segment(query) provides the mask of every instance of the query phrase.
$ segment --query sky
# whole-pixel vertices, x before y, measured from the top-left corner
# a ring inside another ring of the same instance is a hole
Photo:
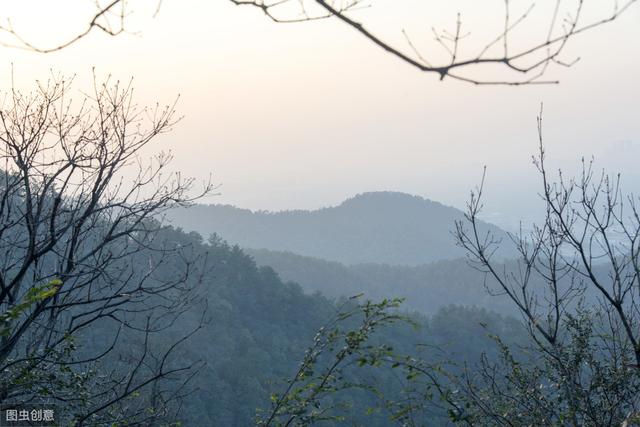
[[[175,157],[173,168],[202,181],[212,175],[220,193],[202,200],[207,203],[227,203],[250,209],[312,209],[332,205],[361,192],[383,190],[407,192],[461,208],[487,166],[485,217],[505,227],[534,218],[540,204],[537,195],[540,185],[530,159],[537,149],[536,117],[543,102],[545,143],[551,166],[575,173],[582,157],[595,157],[597,166],[622,175],[624,190],[640,192],[640,123],[637,104],[640,97],[640,5],[633,5],[619,20],[573,39],[566,52],[566,61],[581,58],[572,68],[554,67],[548,76],[559,79],[561,84],[519,87],[475,86],[419,72],[372,45],[354,30],[335,20],[277,25],[252,8],[234,6],[227,0],[165,0],[156,16],[154,2],[133,0],[127,27],[130,32],[113,38],[97,32],[58,53],[44,54],[3,47],[4,67],[0,67],[0,88],[10,88],[12,71],[19,87],[29,88],[36,79],[45,80],[52,72],[75,76],[75,91],[89,90],[94,66],[99,76],[125,80],[133,77],[139,104],[170,103],[179,95],[178,112],[185,117],[170,133],[159,138],[149,151],[171,150]],[[461,47],[463,53],[475,51],[498,33],[503,23],[503,1],[370,0],[370,6],[352,14],[392,42],[406,49],[402,29],[429,59],[443,60],[446,53],[433,40],[431,26],[451,28],[460,11],[464,28],[471,32]],[[18,0],[3,2],[4,13],[20,35],[42,45],[51,45],[83,30],[92,11],[91,1]],[[513,49],[545,38],[552,1],[542,3],[512,37]],[[608,14],[614,1],[590,0],[585,20]],[[515,0],[512,7],[513,15],[528,8],[529,2]],[[6,33],[0,39],[6,43],[12,40]]]

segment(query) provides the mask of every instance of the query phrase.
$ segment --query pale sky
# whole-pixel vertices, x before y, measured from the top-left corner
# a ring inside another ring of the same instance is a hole
[[[297,24],[274,24],[255,10],[233,6],[228,0],[165,0],[158,16],[153,19],[153,2],[136,1],[129,28],[139,34],[113,38],[97,33],[63,51],[46,55],[2,47],[5,67],[0,70],[2,89],[9,88],[12,63],[19,86],[27,87],[36,79],[46,79],[50,71],[76,75],[76,90],[88,89],[93,66],[100,76],[110,74],[123,80],[133,76],[140,104],[169,103],[180,93],[178,112],[186,117],[171,133],[159,139],[153,150],[173,150],[176,169],[197,178],[215,177],[221,195],[204,200],[208,203],[228,203],[248,208],[272,210],[327,207],[363,191],[396,190],[419,195],[462,208],[470,191],[478,182],[484,165],[488,166],[486,214],[502,226],[530,216],[539,186],[530,158],[536,149],[536,114],[544,101],[546,145],[552,164],[574,171],[582,155],[597,157],[597,165],[622,174],[626,189],[640,191],[640,125],[638,104],[640,97],[640,5],[636,5],[615,22],[572,40],[565,59],[582,58],[572,69],[553,69],[549,77],[560,78],[561,85],[520,87],[477,87],[419,72],[378,49],[349,28],[334,20]],[[430,27],[453,24],[458,10],[471,31],[467,47],[479,46],[500,30],[502,1],[371,0],[372,7],[353,14],[403,48],[402,29],[433,59],[442,53],[433,42]],[[54,43],[84,27],[92,2],[18,0],[3,2],[3,18],[10,15],[15,29],[35,42]],[[542,4],[514,39],[514,46],[543,38],[549,15]],[[592,16],[609,12],[612,1],[590,0]],[[524,10],[528,2],[514,1],[514,10]]]

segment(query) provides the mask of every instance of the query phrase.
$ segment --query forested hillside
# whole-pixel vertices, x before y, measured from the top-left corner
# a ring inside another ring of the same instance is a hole
[[[452,234],[456,220],[463,220],[463,212],[427,199],[402,193],[388,192],[373,192],[358,195],[337,206],[311,211],[255,212],[226,205],[198,205],[172,211],[167,215],[174,225],[206,235],[216,233],[226,240],[245,248],[279,250],[348,264],[369,263],[381,263],[395,265],[418,265],[438,260],[453,259],[464,256],[464,251],[456,246]],[[506,238],[505,232],[490,224],[481,223],[481,231],[494,233],[497,238]],[[498,252],[499,256],[511,254],[505,249]]]
[[[302,256],[287,252],[246,249],[245,251],[253,257],[257,264],[272,267],[283,280],[296,282],[308,293],[319,292],[326,296],[335,297],[356,295],[363,293],[365,297],[375,300],[385,298],[401,297],[406,299],[404,306],[427,315],[435,313],[438,309],[451,303],[481,307],[506,314],[513,314],[515,309],[503,296],[493,296],[488,293],[485,285],[495,288],[495,284],[482,273],[470,266],[466,259],[444,260],[417,266],[394,266],[382,264],[361,264],[348,266],[337,262]]]
[[[295,283],[284,283],[270,267],[258,267],[250,257],[237,247],[220,240],[203,243],[198,235],[167,229],[164,236],[183,246],[189,245],[200,255],[207,255],[207,272],[199,277],[201,298],[206,300],[208,306],[203,327],[193,338],[184,343],[180,352],[182,360],[202,360],[205,364],[190,383],[195,390],[184,400],[183,418],[186,425],[227,426],[253,424],[257,408],[268,408],[270,394],[283,391],[286,379],[294,373],[308,346],[312,344],[315,331],[335,315],[339,304],[319,294],[308,295]],[[429,356],[435,361],[451,356],[451,360],[477,362],[484,351],[495,356],[498,347],[487,337],[488,331],[515,338],[522,332],[516,320],[502,317],[485,310],[448,306],[427,317],[414,314],[410,316],[420,324],[418,328],[400,325],[381,332],[375,339],[390,344],[399,352],[410,354],[420,351],[420,345],[430,344],[439,347]],[[381,412],[368,413],[367,408],[376,406],[376,397],[365,392],[355,392],[352,396],[353,407],[346,412],[359,425],[388,426],[388,414]],[[353,376],[367,375],[368,380],[376,381],[391,395],[403,385],[392,373],[377,372],[375,377],[363,370],[354,370]],[[181,317],[171,330],[170,336],[190,331],[199,324],[201,311],[195,309]]]

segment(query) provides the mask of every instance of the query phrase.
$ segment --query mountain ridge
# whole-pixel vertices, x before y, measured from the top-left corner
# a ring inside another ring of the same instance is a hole
[[[514,307],[506,297],[488,294],[487,286],[496,290],[498,285],[475,269],[464,259],[441,260],[415,266],[397,266],[381,264],[367,264],[345,265],[335,261],[328,261],[286,252],[272,251],[264,249],[245,249],[245,253],[251,256],[257,265],[271,267],[285,281],[299,284],[306,293],[311,294],[318,292],[329,298],[349,297],[362,294],[364,298],[374,300],[399,297],[405,299],[403,306],[429,316],[453,302],[465,306],[475,306],[506,315],[517,315]]]
[[[413,199],[428,203],[445,208],[459,210],[459,209],[425,197],[397,191],[387,190],[381,190],[377,191],[367,191],[359,193],[345,199],[341,203],[310,209],[302,209],[300,208],[276,210],[243,208],[229,203],[197,203],[196,206],[205,207],[230,208],[244,213],[273,215],[282,214],[315,213],[334,209],[350,205],[366,199],[374,199],[380,197],[396,197],[400,199],[404,199],[409,200]]]
[[[257,211],[219,204],[198,205],[169,212],[167,218],[175,225],[204,235],[217,234],[226,240],[245,248],[284,251],[346,264],[376,263],[394,265],[418,265],[440,260],[461,258],[465,251],[456,246],[452,233],[456,221],[464,220],[464,213],[457,209],[429,199],[400,192],[381,191],[361,193],[337,205],[313,210]],[[491,232],[499,238],[506,238],[506,232],[491,223],[481,223],[481,232]],[[504,253],[498,253],[499,258],[508,255]]]

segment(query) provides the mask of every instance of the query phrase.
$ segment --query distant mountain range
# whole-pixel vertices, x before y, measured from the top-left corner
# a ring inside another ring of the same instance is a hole
[[[214,232],[230,243],[246,248],[286,251],[301,255],[348,264],[373,263],[414,266],[437,261],[464,257],[464,251],[456,246],[451,232],[455,227],[455,221],[463,219],[463,211],[421,197],[395,192],[371,192],[357,195],[336,206],[310,211],[297,210],[276,212],[254,211],[226,205],[197,205],[168,212],[168,218],[172,224],[189,231],[196,231],[207,237]],[[506,238],[506,232],[491,224],[483,223],[480,228],[483,233],[490,232],[500,239]],[[496,254],[505,258],[510,253],[503,251]]]
[[[246,249],[245,252],[253,258],[258,265],[268,266],[274,269],[283,281],[298,283],[306,293],[311,294],[318,292],[330,298],[348,297],[363,294],[363,298],[377,301],[386,298],[405,298],[403,308],[417,311],[426,315],[433,315],[441,308],[453,303],[465,306],[474,306],[509,315],[517,314],[514,304],[504,296],[490,295],[487,291],[487,286],[494,290],[498,289],[497,283],[470,266],[465,259],[443,260],[417,266],[395,266],[379,264],[362,264],[347,266],[337,262],[318,259],[285,252]]]

